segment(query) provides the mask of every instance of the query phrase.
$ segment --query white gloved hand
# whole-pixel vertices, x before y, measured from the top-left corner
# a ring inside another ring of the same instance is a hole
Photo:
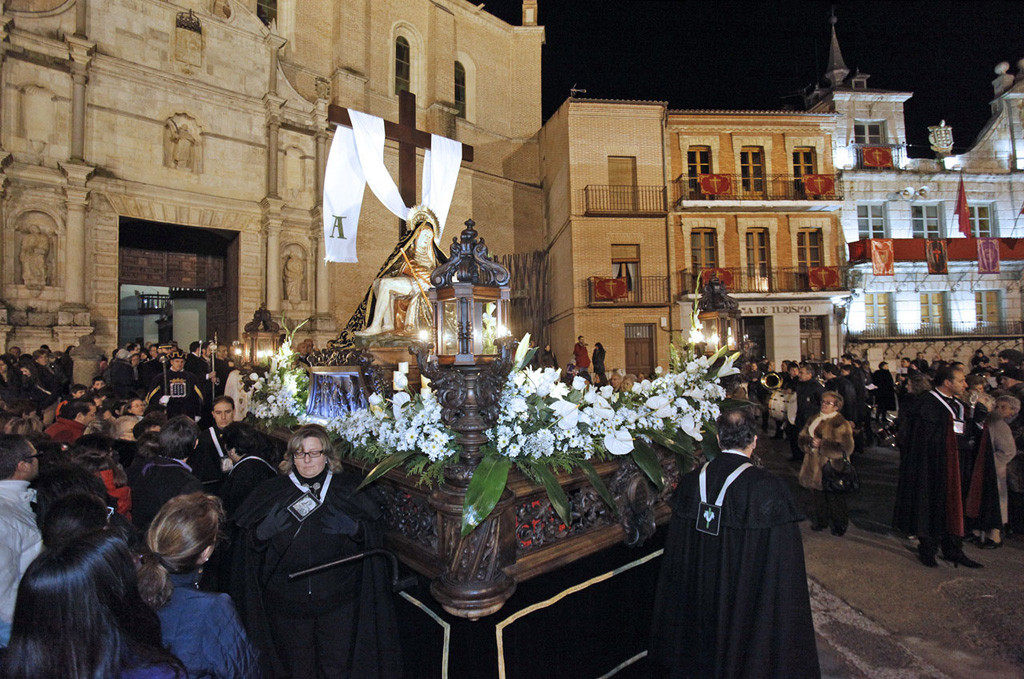
[[[170,397],[169,395],[165,395],[160,398],[159,401],[160,404],[165,406],[169,403]]]

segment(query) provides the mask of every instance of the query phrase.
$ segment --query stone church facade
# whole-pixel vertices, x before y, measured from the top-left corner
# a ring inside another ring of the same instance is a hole
[[[536,23],[536,0],[524,0],[523,26],[511,26],[464,0],[381,0],[369,3],[346,0],[0,0],[0,222],[2,226],[0,339],[31,349],[43,343],[62,348],[95,331],[96,344],[109,351],[118,341],[119,287],[126,272],[153,271],[144,255],[130,254],[122,238],[126,223],[143,230],[159,223],[163,235],[177,228],[205,228],[228,243],[222,293],[228,297],[221,341],[234,339],[261,303],[293,322],[312,317],[306,329],[322,345],[347,320],[398,237],[398,221],[367,191],[358,239],[359,264],[325,263],[320,209],[323,174],[332,133],[327,118],[329,104],[356,109],[397,121],[399,88],[417,95],[417,128],[457,139],[474,147],[474,162],[463,165],[444,236],[446,243],[471,216],[495,254],[532,250],[541,239],[542,208],[536,134],[541,125],[540,54],[545,32]],[[397,177],[397,145],[388,141],[384,161]]]

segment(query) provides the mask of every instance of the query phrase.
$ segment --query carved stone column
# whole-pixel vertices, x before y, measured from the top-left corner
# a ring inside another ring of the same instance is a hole
[[[66,222],[65,259],[64,284],[65,306],[82,308],[86,307],[86,286],[87,280],[85,268],[86,237],[85,230],[85,211],[88,204],[89,191],[86,187],[86,182],[94,168],[84,164],[69,162],[60,165],[68,181],[65,187],[67,213]]]
[[[281,286],[280,253],[280,233],[283,222],[282,209],[284,203],[280,199],[269,197],[260,202],[263,210],[263,228],[266,239],[266,299],[267,309],[273,314],[280,314],[282,309]]]
[[[266,94],[263,99],[266,113],[266,132],[267,146],[266,169],[266,195],[271,198],[278,198],[279,177],[278,166],[279,133],[280,123],[280,112],[285,100],[273,94]]]
[[[95,44],[79,36],[66,36],[66,41],[68,45],[71,62],[72,92],[71,139],[70,156],[73,161],[84,161],[87,71]]]

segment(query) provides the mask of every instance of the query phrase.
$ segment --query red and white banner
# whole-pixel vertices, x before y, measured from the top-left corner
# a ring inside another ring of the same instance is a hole
[[[890,168],[894,167],[892,152],[891,148],[883,147],[866,146],[861,149],[862,162],[865,167],[880,168]]]
[[[808,269],[808,279],[809,285],[813,291],[824,290],[838,288],[840,281],[838,268],[833,266],[823,266],[821,267],[812,267]]]
[[[731,190],[731,180],[727,175],[715,174],[699,175],[698,182],[703,194],[710,195],[719,195],[727,193]]]
[[[892,239],[871,239],[871,254],[873,270],[873,274],[877,276],[894,276],[894,245]]]
[[[801,178],[807,195],[821,196],[833,193],[835,188],[835,182],[834,178],[828,175],[816,174],[808,174]]]
[[[594,292],[595,300],[600,301],[612,301],[626,297],[628,290],[627,280],[624,278],[610,278],[594,277]]]

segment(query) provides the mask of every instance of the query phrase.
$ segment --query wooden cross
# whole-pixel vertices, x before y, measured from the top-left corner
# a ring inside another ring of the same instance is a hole
[[[399,174],[398,187],[400,195],[406,205],[416,205],[416,148],[430,149],[431,145],[430,134],[416,128],[416,96],[410,92],[402,90],[399,94],[399,123],[384,121],[385,139],[399,142]],[[328,122],[352,127],[351,119],[347,108],[334,105],[328,107]],[[474,150],[472,146],[462,144],[462,161],[472,162],[474,158]],[[406,237],[408,228],[404,219],[399,221],[399,239]]]

